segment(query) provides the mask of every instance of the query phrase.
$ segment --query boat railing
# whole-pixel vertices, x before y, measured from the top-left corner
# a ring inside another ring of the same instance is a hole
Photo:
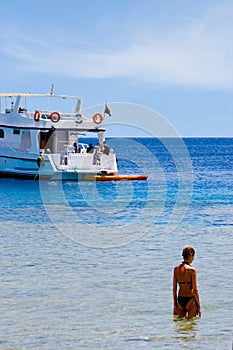
[[[21,108],[23,109],[19,110],[19,114],[25,117],[34,118],[35,118],[35,113],[38,112],[39,112],[39,116],[40,120],[50,120],[51,118],[51,114],[55,111],[43,110],[35,110],[35,112],[29,112],[25,109]],[[62,121],[63,120],[72,120],[75,118],[75,114],[71,113],[70,114],[66,113],[61,113],[56,111],[54,112],[58,113]],[[10,109],[6,109],[5,112],[7,114],[11,113],[13,111]]]
[[[90,121],[90,118],[87,117],[79,113],[71,112],[70,113],[64,112],[59,112],[59,110],[36,109],[35,110],[34,112],[26,110],[28,109],[26,108],[21,108],[20,106],[17,112],[23,117],[34,119],[36,118],[37,121],[42,120],[47,121],[51,120],[52,116],[51,116],[53,113],[56,114],[55,119],[59,118],[57,119],[64,121],[69,121],[74,120],[77,124]],[[5,110],[5,114],[9,114],[13,112],[14,112],[14,108],[6,108]]]

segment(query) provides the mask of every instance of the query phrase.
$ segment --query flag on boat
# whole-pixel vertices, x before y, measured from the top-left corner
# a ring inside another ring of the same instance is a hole
[[[107,115],[111,116],[111,112],[109,107],[108,107],[106,103],[105,106],[104,114],[109,114]]]

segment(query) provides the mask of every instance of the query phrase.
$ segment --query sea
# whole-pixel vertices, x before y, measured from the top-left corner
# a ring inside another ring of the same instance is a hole
[[[232,274],[233,270],[233,138],[114,138],[107,141],[117,154],[119,174],[148,174],[147,181],[98,182],[92,181],[80,182],[12,179],[0,178],[0,201],[1,272],[0,297],[0,350],[39,349],[47,350],[68,349],[109,349],[114,350],[149,349],[185,349],[232,350],[233,310],[232,296],[233,292]],[[196,252],[193,264],[197,271],[197,280],[203,317],[178,319],[173,313],[172,286],[173,268],[182,261],[181,251],[185,245],[192,245]]]

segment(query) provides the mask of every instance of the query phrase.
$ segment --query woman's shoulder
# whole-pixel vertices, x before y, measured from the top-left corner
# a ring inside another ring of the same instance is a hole
[[[193,276],[193,278],[196,274],[196,268],[193,267],[193,266],[190,266],[186,267],[186,270],[188,274]]]
[[[186,270],[190,271],[191,272],[196,272],[196,268],[190,265],[185,265]]]
[[[196,268],[190,265],[184,264],[182,263],[174,267],[174,271],[185,270],[183,269],[190,271],[190,272],[194,272],[194,273],[196,272]]]
[[[174,267],[174,272],[180,271],[182,269],[183,265],[182,263]]]

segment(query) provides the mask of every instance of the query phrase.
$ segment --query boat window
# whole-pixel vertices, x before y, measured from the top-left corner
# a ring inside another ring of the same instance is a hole
[[[20,130],[18,129],[14,129],[13,132],[14,135],[20,135]]]
[[[48,140],[47,132],[40,132],[40,149],[44,149]]]
[[[22,134],[21,138],[20,151],[21,151],[25,152],[26,151],[30,148],[32,144],[31,141],[31,136],[30,131],[23,131]]]
[[[22,108],[20,106],[18,111],[19,113],[23,113],[27,112],[27,109],[26,108]]]
[[[4,130],[2,129],[0,129],[0,138],[4,138]]]

